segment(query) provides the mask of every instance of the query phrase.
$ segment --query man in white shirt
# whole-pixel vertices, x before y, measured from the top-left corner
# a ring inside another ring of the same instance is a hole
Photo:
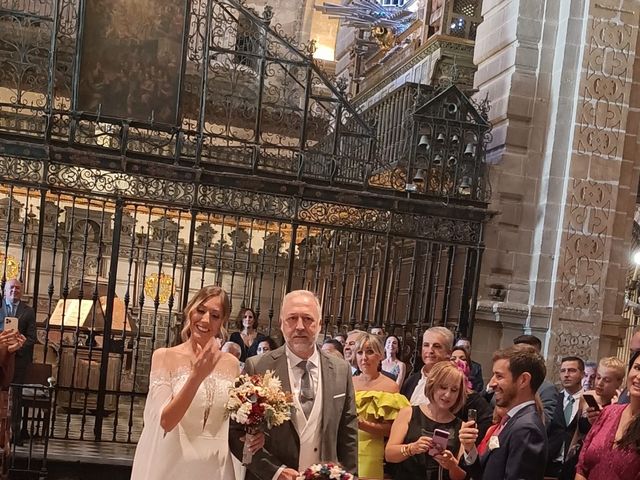
[[[410,401],[411,405],[418,405],[429,402],[424,393],[428,373],[435,364],[441,361],[449,361],[453,347],[454,335],[447,327],[430,327],[423,335],[421,351],[421,355],[424,365],[420,371],[412,374],[405,381],[401,389],[401,393]]]
[[[317,298],[311,291],[299,290],[286,294],[280,312],[280,325],[285,341],[284,346],[247,360],[244,371],[250,375],[271,370],[281,379],[283,389],[292,393],[295,407],[291,420],[267,432],[264,448],[255,453],[246,473],[246,480],[295,480],[303,470],[315,463],[330,460],[340,462],[347,471],[356,474],[358,441],[354,391],[349,366],[343,360],[320,351],[315,343],[321,328],[321,308]],[[236,458],[242,458],[243,445],[239,438],[243,435],[242,427],[232,423],[229,439],[231,449]]]

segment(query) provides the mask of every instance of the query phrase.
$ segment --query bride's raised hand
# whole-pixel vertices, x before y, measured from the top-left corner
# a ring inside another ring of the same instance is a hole
[[[192,373],[197,380],[201,382],[212,372],[221,355],[221,352],[216,338],[212,337],[203,348],[198,351],[196,355],[196,359],[192,364]]]

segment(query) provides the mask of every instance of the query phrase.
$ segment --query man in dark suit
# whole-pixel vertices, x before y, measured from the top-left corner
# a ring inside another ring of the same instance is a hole
[[[292,392],[295,406],[291,420],[267,432],[264,448],[256,453],[247,467],[246,480],[295,480],[301,470],[321,461],[339,461],[348,472],[356,473],[358,444],[357,431],[358,426],[351,373],[348,363],[334,356],[325,354],[316,347],[316,339],[321,327],[321,308],[317,298],[311,291],[299,290],[286,294],[280,312],[280,326],[286,343],[283,347],[249,359],[244,367],[247,374],[263,373],[270,369],[280,378],[284,390]],[[232,423],[229,438],[231,450],[237,458],[242,458],[242,426]]]
[[[556,408],[551,422],[547,427],[549,442],[549,452],[547,476],[556,477],[560,474],[580,417],[579,412],[579,406],[582,393],[582,382],[585,366],[583,360],[578,357],[569,356],[563,358],[561,362],[560,375],[563,391],[558,394]]]
[[[545,424],[549,425],[554,414],[556,408],[558,391],[554,384],[545,379],[540,386],[537,392],[542,403],[545,417]],[[520,335],[513,340],[514,345],[530,345],[540,354],[542,350],[542,341],[533,335]]]
[[[0,331],[5,330],[5,318],[12,317],[18,318],[18,330],[26,339],[23,345],[15,354],[15,369],[12,383],[24,383],[25,376],[28,365],[32,363],[33,359],[33,351],[36,340],[36,322],[34,310],[28,305],[21,301],[22,295],[22,283],[16,279],[9,279],[5,284],[3,299],[1,303],[0,316]],[[12,427],[14,434],[20,431],[21,411],[21,392],[15,390],[13,398],[12,418],[13,420]],[[16,436],[16,442],[20,444],[21,438],[25,432],[20,436]]]
[[[475,444],[478,434],[478,430],[465,423],[458,434],[465,451],[461,466],[476,480],[543,480],[547,457],[547,437],[541,414],[536,410],[535,395],[546,375],[546,369],[543,357],[531,347],[522,345],[495,352],[493,358],[493,376],[489,384],[494,389],[496,405],[505,408],[507,412],[488,444],[488,450],[479,457]]]

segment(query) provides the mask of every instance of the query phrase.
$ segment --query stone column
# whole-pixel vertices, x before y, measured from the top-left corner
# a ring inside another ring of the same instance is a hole
[[[510,0],[484,0],[483,9],[484,22],[479,29],[474,60],[478,66],[475,82],[481,98],[488,94],[493,106],[494,140],[489,150],[494,194],[491,207],[500,213],[487,228],[487,232],[473,353],[486,363],[492,349],[508,345],[515,334],[532,333],[543,339],[550,364],[565,354],[577,354],[588,360],[614,353],[622,330],[622,304],[640,160],[636,143],[640,95],[631,86],[640,79],[640,62],[636,62],[639,14],[636,0],[580,0],[525,2]]]
[[[623,336],[621,312],[628,261],[628,253],[638,180],[636,137],[638,132],[637,113],[631,113],[634,71],[640,71],[636,56],[640,12],[636,0],[600,0],[591,2],[589,7],[575,121],[573,125],[573,146],[567,178],[561,241],[558,251],[559,262],[554,287],[555,293],[550,350],[557,358],[567,354],[577,354],[584,358],[593,358],[614,353],[617,338]],[[637,104],[637,91],[633,99]]]

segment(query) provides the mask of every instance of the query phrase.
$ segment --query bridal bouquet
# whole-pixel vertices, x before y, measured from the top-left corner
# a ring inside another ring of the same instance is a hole
[[[271,371],[267,371],[264,375],[251,375],[243,374],[239,376],[229,391],[229,398],[225,406],[227,412],[232,420],[244,426],[246,431],[249,435],[281,425],[291,418],[291,411],[294,406],[291,395],[283,391],[280,379]],[[242,463],[246,465],[251,462],[252,455],[248,448],[248,442],[245,442],[243,453]]]
[[[354,476],[342,468],[340,464],[336,463],[323,463],[321,464],[316,464],[312,465],[302,472],[298,478],[300,480],[353,480]]]

